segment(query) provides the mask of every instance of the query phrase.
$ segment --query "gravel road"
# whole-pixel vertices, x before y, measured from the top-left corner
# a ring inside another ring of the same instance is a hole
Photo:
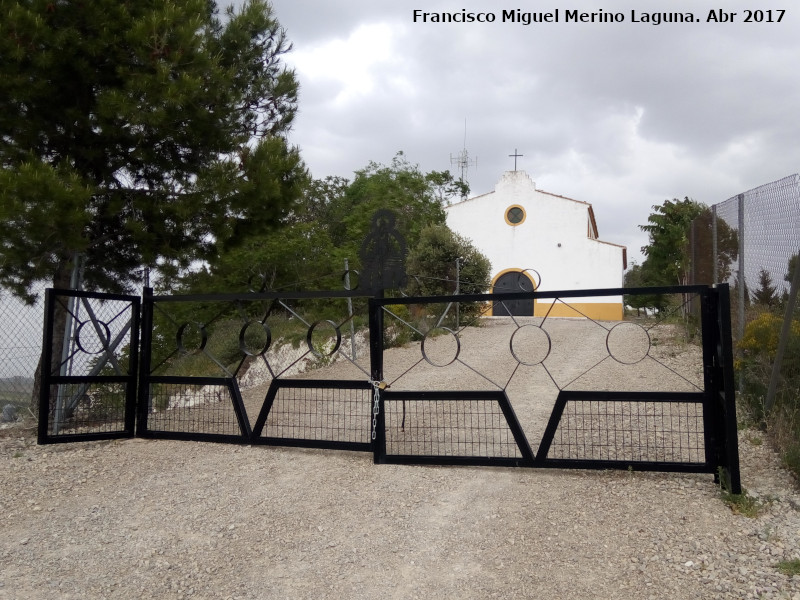
[[[710,475],[373,465],[370,454],[185,442],[137,440],[37,446],[31,423],[0,429],[0,599],[52,598],[265,599],[322,598],[419,599],[476,598],[655,598],[800,598],[800,576],[783,575],[776,567],[781,560],[800,559],[800,499],[795,482],[781,467],[759,431],[740,431],[742,483],[761,506],[755,519],[734,513],[723,501]],[[690,373],[692,348],[662,343],[652,351],[681,373]],[[521,405],[519,411],[535,428],[537,416]],[[404,366],[401,348],[392,365]]]

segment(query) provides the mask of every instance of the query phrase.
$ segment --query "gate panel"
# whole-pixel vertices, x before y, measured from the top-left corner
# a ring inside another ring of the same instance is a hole
[[[588,468],[609,468],[609,464],[622,465],[626,468],[695,471],[707,472],[712,470],[706,447],[703,408],[710,396],[702,392],[692,393],[658,392],[606,392],[560,391],[538,452],[536,466]]]
[[[533,455],[506,394],[502,391],[442,392],[396,392],[388,391],[383,394],[383,408],[385,432],[378,462],[412,464],[462,464],[504,466],[532,466]]]
[[[371,451],[371,433],[373,388],[368,381],[330,380],[288,380],[274,379],[271,384],[253,430],[252,442],[275,445],[347,450]]]
[[[506,293],[376,299],[373,310],[385,313],[393,335],[421,341],[415,357],[413,352],[400,353],[384,370],[382,359],[374,377],[393,389],[382,394],[376,462],[423,462],[433,464],[500,464],[547,467],[678,471],[723,474],[734,493],[740,492],[730,341],[726,314],[728,287],[684,286],[678,287]],[[645,320],[604,320],[587,316],[581,309],[609,298],[617,302],[625,295],[672,295],[674,310],[688,329],[683,333],[676,332],[666,313]],[[522,317],[512,314],[498,318],[497,304],[536,299],[565,309],[552,312],[573,317]],[[696,322],[699,344],[688,342],[691,307],[700,306],[702,321]],[[482,395],[484,400],[497,395],[496,408],[472,410],[466,399]],[[517,415],[497,428],[498,406],[510,412],[513,403]],[[529,452],[523,429],[541,440],[535,457]],[[410,319],[400,318],[398,309],[387,305],[406,305]]]
[[[236,380],[230,378],[150,376],[147,380],[149,388],[148,403],[140,413],[138,434],[144,437],[219,442],[232,442],[247,443],[252,433]]]
[[[356,332],[356,322],[366,323],[364,298],[349,292],[310,292],[155,296],[146,289],[143,308],[142,364],[139,387],[139,435],[151,437],[371,451],[372,387],[369,382],[368,353],[363,350],[365,331]],[[344,362],[359,380],[303,378],[338,361]],[[268,392],[256,392],[259,382],[269,382]]]
[[[42,444],[58,442],[120,438],[134,436],[140,300],[132,296],[48,289],[45,298],[45,316],[40,393],[38,442]]]

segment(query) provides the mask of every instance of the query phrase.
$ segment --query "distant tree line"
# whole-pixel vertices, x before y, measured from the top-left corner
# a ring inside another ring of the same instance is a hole
[[[649,243],[640,249],[646,258],[642,264],[633,264],[625,275],[625,287],[679,286],[694,283],[713,284],[714,256],[712,245],[712,211],[705,205],[686,197],[682,200],[675,198],[654,206],[646,224],[640,225],[640,229],[648,233]],[[716,265],[719,281],[727,281],[731,274],[731,266],[738,258],[738,233],[722,220],[717,221],[717,248]],[[673,300],[668,295],[629,295],[624,298],[627,305],[638,310],[643,309],[665,310]]]
[[[475,250],[469,241],[453,233],[446,227],[444,207],[448,200],[462,195],[465,187],[447,172],[422,172],[417,165],[410,163],[402,152],[398,152],[389,165],[372,162],[355,173],[352,181],[339,176],[309,181],[297,201],[273,229],[264,235],[250,237],[206,263],[204,267],[177,280],[177,289],[230,290],[267,289],[329,289],[333,286],[340,287],[346,259],[353,274],[353,286],[357,283],[362,242],[368,234],[374,213],[379,209],[388,209],[396,213],[398,232],[404,237],[409,251],[407,262],[411,288],[418,291],[421,281],[428,281],[432,289],[453,294],[456,278],[456,258],[465,259],[459,277],[462,289],[483,290],[488,287],[489,266],[487,260]]]

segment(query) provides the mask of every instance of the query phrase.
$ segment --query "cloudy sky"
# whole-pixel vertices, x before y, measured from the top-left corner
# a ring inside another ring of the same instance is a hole
[[[371,160],[387,164],[399,149],[424,171],[453,169],[450,159],[465,148],[477,164],[467,171],[473,195],[491,191],[504,170],[514,169],[512,154],[519,150],[518,168],[528,171],[540,189],[593,203],[601,239],[628,246],[630,259],[641,261],[640,247],[648,241],[637,226],[646,222],[652,206],[668,198],[687,196],[710,205],[800,170],[800,11],[789,3],[775,4],[770,15],[764,2],[652,0],[540,0],[512,3],[466,0],[391,1],[371,0],[272,0],[275,13],[295,47],[285,61],[296,69],[301,85],[300,111],[290,140],[299,146],[314,178],[337,175],[349,178]],[[493,12],[495,23],[414,23],[414,8],[430,13]],[[503,10],[545,14],[559,9],[560,22],[527,25],[502,21]],[[623,22],[565,23],[567,11],[622,13]],[[646,23],[644,14],[691,11],[700,23]],[[727,23],[707,22],[709,12],[721,8],[731,17]],[[748,10],[761,7],[762,22],[744,23]],[[779,8],[787,8],[778,24]]]

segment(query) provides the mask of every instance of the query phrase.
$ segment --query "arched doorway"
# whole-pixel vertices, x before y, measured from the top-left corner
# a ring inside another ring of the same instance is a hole
[[[520,270],[513,270],[502,273],[495,281],[492,288],[492,293],[502,293],[525,292],[534,291],[534,283],[527,273]],[[508,300],[494,304],[492,316],[534,316],[534,300],[530,299],[523,300]]]

